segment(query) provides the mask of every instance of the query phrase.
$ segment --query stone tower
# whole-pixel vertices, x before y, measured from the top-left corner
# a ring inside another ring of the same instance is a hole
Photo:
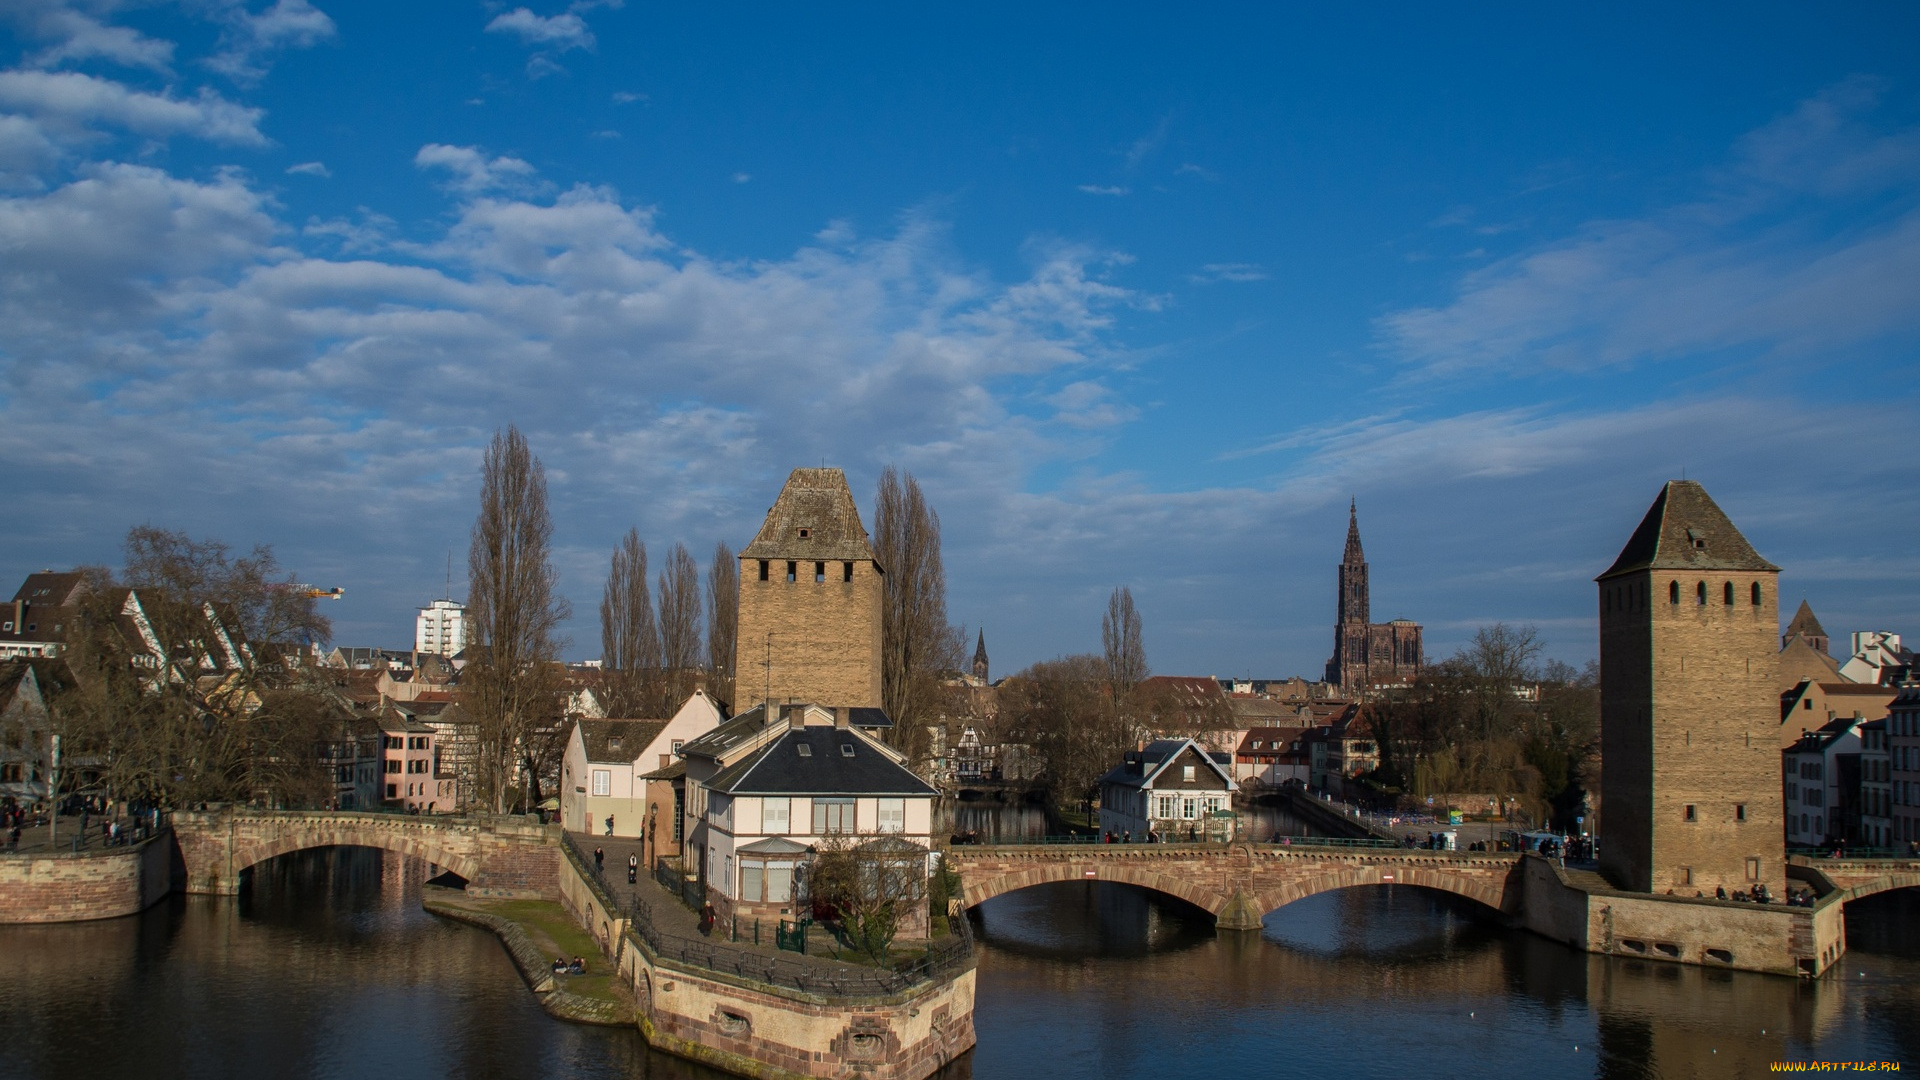
[[[978,642],[972,663],[972,675],[984,684],[989,682],[989,661],[984,639],[984,629],[979,634]]]
[[[1778,898],[1786,887],[1776,661],[1778,568],[1761,557],[1697,482],[1668,482],[1611,567],[1599,577],[1603,797],[1599,851],[1603,873],[1618,887],[1646,892],[1713,896],[1719,886],[1731,892],[1762,883]]]
[[[1812,611],[1808,602],[1804,598],[1794,617],[1781,636],[1781,646],[1784,650],[1795,637],[1801,637],[1811,649],[1823,655],[1830,655],[1830,642],[1828,636]]]
[[[837,468],[794,469],[756,538],[739,553],[740,576],[735,675],[738,699],[746,703],[762,697],[834,707],[883,708],[881,675],[883,568],[878,564],[843,472]]]

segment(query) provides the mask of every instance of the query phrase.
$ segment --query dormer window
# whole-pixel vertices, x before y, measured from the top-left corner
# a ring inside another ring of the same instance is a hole
[[[810,538],[811,531],[810,528],[802,527],[797,529],[798,538],[802,539],[806,539]]]
[[[617,752],[622,749],[622,739],[618,737],[609,738],[608,747],[610,751]]]
[[[1687,535],[1692,547],[1696,550],[1704,551],[1706,548],[1706,538],[1691,529],[1687,529]]]

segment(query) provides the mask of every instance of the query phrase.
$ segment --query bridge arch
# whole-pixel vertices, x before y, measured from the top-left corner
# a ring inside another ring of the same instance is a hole
[[[1359,865],[1326,870],[1292,877],[1282,883],[1258,890],[1252,898],[1263,916],[1295,902],[1318,894],[1363,886],[1404,885],[1444,892],[1470,900],[1496,914],[1507,914],[1509,895],[1504,882],[1450,873],[1443,868],[1429,868],[1397,864],[1386,867]]]
[[[464,853],[454,851],[428,836],[414,835],[398,830],[376,827],[349,826],[307,830],[288,830],[255,842],[235,845],[231,870],[237,883],[240,874],[269,859],[299,851],[332,846],[368,847],[422,859],[471,881],[478,877],[482,868],[479,861]]]
[[[1883,876],[1856,883],[1843,890],[1842,903],[1885,892],[1908,888],[1920,888],[1920,870],[1889,873]]]
[[[1064,860],[1037,860],[1021,869],[986,875],[963,875],[965,901],[970,908],[995,897],[1034,886],[1061,882],[1094,881],[1133,885],[1183,901],[1217,916],[1229,901],[1230,897],[1196,884],[1189,879],[1122,862],[1075,862]]]

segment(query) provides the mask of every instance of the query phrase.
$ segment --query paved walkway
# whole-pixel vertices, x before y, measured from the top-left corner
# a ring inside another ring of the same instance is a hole
[[[8,841],[8,833],[0,831],[0,853],[39,854],[74,852],[115,852],[124,850],[123,846],[108,846],[102,829],[105,819],[90,816],[83,836],[80,816],[62,816],[58,822],[57,835],[50,843],[50,834],[55,831],[46,825],[23,826],[18,848],[12,847]],[[131,838],[136,835],[124,819],[122,825],[123,835]]]

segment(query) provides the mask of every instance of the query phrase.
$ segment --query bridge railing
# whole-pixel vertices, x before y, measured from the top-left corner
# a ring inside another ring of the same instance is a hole
[[[1035,847],[1070,846],[1181,848],[1221,849],[1230,845],[1216,842],[1152,841],[1137,837],[1124,840],[1117,838],[1105,843],[1101,836],[1051,835],[1014,841],[987,842],[978,846],[1001,848],[1031,846]],[[1404,845],[1383,839],[1311,836],[1288,836],[1257,842],[1256,847],[1325,847],[1392,850],[1404,849]]]
[[[1789,856],[1800,856],[1812,859],[1865,860],[1889,860],[1906,861],[1917,857],[1906,847],[1892,848],[1849,847],[1838,850],[1829,846],[1790,846],[1786,849]]]

